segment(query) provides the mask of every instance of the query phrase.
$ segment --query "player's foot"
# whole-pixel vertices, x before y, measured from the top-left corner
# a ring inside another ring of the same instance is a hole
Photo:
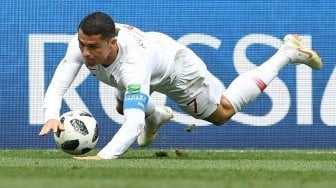
[[[321,59],[317,53],[313,50],[307,47],[303,44],[299,35],[295,34],[289,34],[284,37],[283,44],[280,49],[281,50],[290,58],[291,62],[291,63],[298,64],[304,64],[310,67],[315,70],[318,70],[322,68],[323,64]]]
[[[173,112],[171,108],[166,106],[162,106],[164,107],[158,107],[155,109],[159,111],[161,115],[161,119],[160,123],[156,124],[150,123],[147,121],[146,120],[145,126],[143,130],[139,136],[138,135],[137,141],[138,145],[142,147],[146,147],[147,146],[153,142],[157,136],[157,134],[159,127],[172,118],[173,118]]]

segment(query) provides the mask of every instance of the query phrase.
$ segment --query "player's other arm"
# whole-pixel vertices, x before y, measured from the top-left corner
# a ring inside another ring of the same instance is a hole
[[[64,130],[64,126],[60,123],[59,118],[62,100],[65,93],[75,78],[80,69],[82,64],[72,62],[68,62],[66,58],[64,58],[57,68],[55,72],[51,82],[45,94],[44,101],[44,124],[39,134],[41,136],[47,135],[51,131],[55,132],[58,130]]]
[[[124,96],[123,107],[123,111],[125,119],[125,122],[111,140],[98,154],[101,158],[106,159],[113,159],[117,158],[125,152],[136,139],[140,133],[144,126],[145,122],[145,112],[147,107],[149,96],[148,89],[142,90],[140,84],[130,84],[127,86],[127,90]]]
[[[63,125],[59,122],[59,118],[62,101],[64,94],[70,86],[73,81],[77,75],[81,67],[84,62],[80,52],[78,44],[77,35],[75,35],[71,41],[69,45],[65,56],[58,66],[54,74],[50,84],[45,94],[44,99],[44,124],[39,134],[41,136],[48,134],[51,130],[55,132],[59,129],[64,131]]]
[[[125,109],[124,112],[125,121],[123,124],[107,145],[102,148],[97,155],[91,156],[85,156],[83,157],[79,156],[75,156],[74,159],[81,160],[95,160],[112,159],[116,159],[118,158],[125,153],[138,136],[143,128],[145,122],[144,121],[145,113],[141,110],[133,108],[134,109]]]

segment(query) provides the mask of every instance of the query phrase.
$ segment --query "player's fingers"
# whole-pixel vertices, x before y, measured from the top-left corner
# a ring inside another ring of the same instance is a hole
[[[58,126],[58,130],[63,131],[65,130],[64,126],[61,122]]]
[[[55,133],[59,131],[64,131],[64,128],[62,124],[60,123],[56,123],[58,124],[54,124],[52,127],[53,132]]]
[[[43,126],[39,134],[39,136],[44,136],[48,134],[50,130],[49,126]]]

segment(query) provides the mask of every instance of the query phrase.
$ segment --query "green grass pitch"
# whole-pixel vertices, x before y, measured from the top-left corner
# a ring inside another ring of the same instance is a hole
[[[0,150],[0,187],[7,188],[15,187],[36,188],[61,188],[74,187],[87,188],[117,187],[124,188],[177,188],[232,187],[280,188],[299,187],[311,188],[322,187],[336,187],[336,152],[329,150],[323,151],[291,150],[185,150],[176,152],[175,150],[166,150],[167,156],[158,157],[157,152],[160,150],[132,150],[126,153],[121,159],[98,161],[76,161],[70,156],[58,150]]]

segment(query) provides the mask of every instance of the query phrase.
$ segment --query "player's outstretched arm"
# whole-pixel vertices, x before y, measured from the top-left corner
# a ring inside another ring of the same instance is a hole
[[[64,127],[62,123],[59,120],[55,119],[51,119],[47,121],[43,126],[40,131],[39,136],[44,136],[48,134],[51,130],[55,133],[56,132],[59,130],[62,131],[64,131]]]

